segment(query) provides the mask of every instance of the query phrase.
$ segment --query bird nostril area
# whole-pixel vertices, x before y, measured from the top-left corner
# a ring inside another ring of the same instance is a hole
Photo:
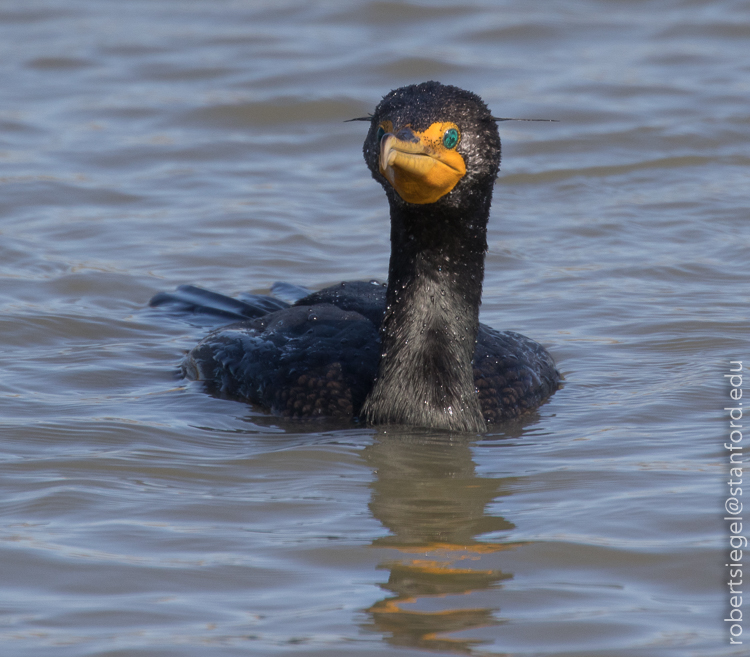
[[[412,130],[412,129],[408,127],[404,127],[397,132],[395,136],[401,141],[410,142],[414,143],[419,142],[419,139]]]

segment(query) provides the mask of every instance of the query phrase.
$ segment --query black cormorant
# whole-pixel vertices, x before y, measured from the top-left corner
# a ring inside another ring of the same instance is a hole
[[[537,407],[558,388],[560,377],[550,355],[541,345],[515,332],[493,330],[479,322],[488,219],[494,183],[499,169],[501,144],[495,119],[479,96],[456,87],[430,82],[398,88],[384,97],[370,118],[363,153],[373,177],[384,187],[390,205],[391,252],[387,285],[351,281],[306,295],[290,305],[270,297],[253,296],[241,301],[188,286],[155,296],[151,304],[176,303],[188,309],[245,319],[213,331],[185,357],[181,367],[187,378],[205,381],[210,390],[223,396],[253,402],[283,416],[353,418],[375,425],[397,424],[471,432],[485,432],[488,424],[521,415]]]

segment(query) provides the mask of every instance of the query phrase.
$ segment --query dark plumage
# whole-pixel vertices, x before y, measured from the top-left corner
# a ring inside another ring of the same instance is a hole
[[[484,431],[487,424],[518,416],[538,406],[559,387],[559,375],[549,354],[540,345],[517,333],[496,331],[478,323],[486,246],[486,229],[493,187],[500,161],[500,141],[495,121],[480,97],[455,87],[429,82],[397,89],[384,97],[371,118],[363,153],[373,176],[384,187],[391,209],[391,253],[388,284],[344,283],[299,298],[291,305],[266,297],[253,297],[244,302],[189,287],[153,298],[152,305],[173,302],[192,312],[213,312],[225,317],[252,318],[213,331],[182,362],[186,377],[204,381],[214,393],[259,404],[282,416],[358,418],[373,424],[401,424],[465,431]]]

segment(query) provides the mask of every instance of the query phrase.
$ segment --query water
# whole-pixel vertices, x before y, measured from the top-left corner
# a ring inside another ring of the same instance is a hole
[[[85,1],[6,1],[0,8],[0,206],[0,430],[2,437],[0,596],[2,653],[11,656],[374,655],[390,654],[718,656],[748,654],[729,644],[728,540],[725,516],[729,387],[724,377],[731,360],[748,362],[748,121],[750,6],[745,2],[672,1],[444,2]],[[497,115],[559,119],[559,123],[502,123],[503,161],[491,219],[482,321],[521,332],[547,345],[567,378],[564,388],[527,420],[476,438],[284,422],[241,404],[214,399],[174,375],[180,356],[208,330],[145,306],[152,294],[189,282],[227,293],[265,292],[276,279],[318,287],[345,279],[386,278],[388,250],[387,203],[360,158],[365,124],[342,121],[368,113],[391,88],[430,78],[478,92]]]

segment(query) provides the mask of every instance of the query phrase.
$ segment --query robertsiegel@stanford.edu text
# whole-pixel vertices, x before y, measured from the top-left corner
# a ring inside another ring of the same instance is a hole
[[[742,430],[743,405],[741,401],[742,397],[742,361],[730,361],[729,374],[723,375],[730,383],[729,394],[732,406],[723,408],[729,415],[729,441],[724,443],[724,448],[729,451],[729,465],[728,496],[724,502],[725,520],[729,522],[729,563],[725,564],[729,572],[729,617],[724,619],[729,625],[729,644],[743,644],[741,637],[743,630],[742,595],[742,584],[743,574],[742,569],[743,549],[747,549],[747,538],[743,533],[742,518],[742,465],[743,461]]]

